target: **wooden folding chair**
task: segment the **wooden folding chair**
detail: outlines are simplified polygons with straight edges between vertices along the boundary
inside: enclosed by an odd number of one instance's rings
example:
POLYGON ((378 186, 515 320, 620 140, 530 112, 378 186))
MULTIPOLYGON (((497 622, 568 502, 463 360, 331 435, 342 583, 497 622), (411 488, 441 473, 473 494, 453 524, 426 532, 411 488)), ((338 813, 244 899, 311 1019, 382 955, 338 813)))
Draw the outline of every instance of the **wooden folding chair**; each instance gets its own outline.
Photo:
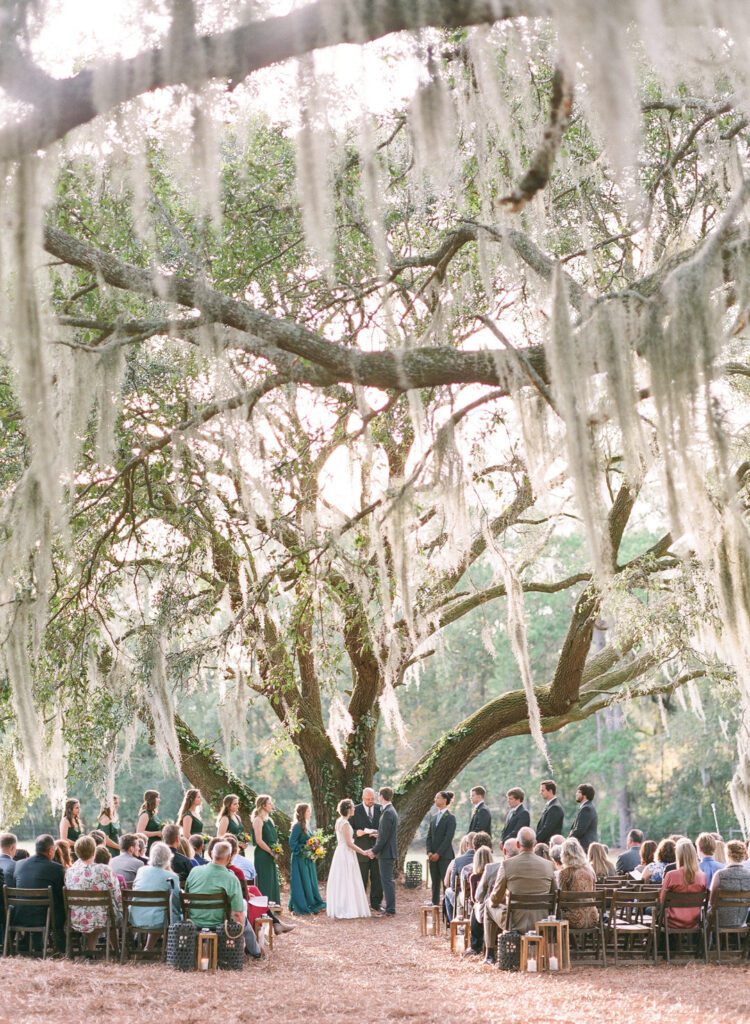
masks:
POLYGON ((619 954, 642 954, 647 958, 650 952, 655 964, 657 959, 657 920, 658 898, 657 893, 639 892, 627 889, 617 889, 612 892, 608 920, 608 937, 611 943, 616 966, 619 954), (622 949, 618 948, 621 939, 623 944, 622 949))
POLYGON ((730 953, 729 940, 732 935, 737 935, 737 951, 745 958, 750 956, 750 925, 748 916, 750 912, 750 892, 744 891, 718 889, 709 896, 709 905, 707 913, 709 945, 714 936, 716 939, 717 963, 721 963, 721 940, 724 935, 727 940, 727 953, 730 953), (733 916, 739 917, 745 923, 728 926, 720 923, 722 911, 733 911, 733 916))
POLYGON ((706 912, 709 894, 705 891, 696 893, 683 893, 672 890, 667 890, 662 901, 662 912, 660 916, 660 928, 664 935, 665 941, 665 952, 667 961, 671 963, 671 935, 678 936, 678 949, 682 948, 682 937, 689 935, 698 935, 703 944, 704 961, 708 964, 708 950, 706 912), (668 909, 684 908, 699 909, 698 923, 694 926, 689 928, 679 927, 674 925, 670 927, 668 909))
POLYGON ((508 897, 505 929, 511 931, 515 929, 515 925, 513 915, 525 911, 533 911, 538 913, 540 919, 546 916, 554 916, 556 907, 557 897, 556 891, 541 895, 514 895, 509 892, 508 897))
POLYGON ((84 945, 84 934, 73 927, 71 911, 75 909, 85 909, 106 908, 106 923, 104 929, 104 961, 109 962, 110 949, 117 953, 119 949, 117 924, 111 890, 73 890, 65 888, 63 891, 66 913, 65 940, 65 956, 72 957, 74 942, 78 942, 80 952, 97 956, 98 950, 88 950, 84 945))
MULTIPOLYGON (((41 959, 46 959, 47 952, 50 947, 50 940, 54 940, 52 887, 28 889, 4 886, 5 924, 5 932, 3 944, 3 956, 9 956, 9 946, 13 949, 12 955, 19 955, 19 942, 22 937, 29 937, 29 953, 33 956, 36 952, 31 937, 36 934, 42 935, 41 959), (43 925, 31 926, 14 922, 14 909, 27 909, 32 907, 45 908, 45 917, 43 925)), ((54 952, 54 943, 51 948, 54 952)))
POLYGON ((197 911, 210 910, 221 910, 224 915, 224 920, 229 920, 231 916, 231 906, 227 893, 223 891, 212 894, 189 893, 184 891, 179 894, 183 915, 187 918, 191 918, 191 910, 197 911))
POLYGON ((580 953, 582 958, 586 956, 587 940, 591 938, 594 958, 591 962, 607 966, 606 954, 605 919, 607 909, 607 893, 603 891, 559 891, 557 917, 569 920, 569 932, 571 943, 571 956, 580 953), (570 914, 575 911, 595 908, 598 913, 597 923, 585 928, 573 928, 570 924, 570 914))
POLYGON ((127 958, 131 956, 134 960, 165 959, 170 918, 171 891, 128 890, 122 892, 123 911, 120 946, 120 962, 124 963, 127 958), (162 911, 162 922, 161 926, 141 927, 133 924, 130 918, 132 908, 143 909, 157 909, 162 911), (162 941, 161 950, 138 948, 138 941, 151 936, 162 941))

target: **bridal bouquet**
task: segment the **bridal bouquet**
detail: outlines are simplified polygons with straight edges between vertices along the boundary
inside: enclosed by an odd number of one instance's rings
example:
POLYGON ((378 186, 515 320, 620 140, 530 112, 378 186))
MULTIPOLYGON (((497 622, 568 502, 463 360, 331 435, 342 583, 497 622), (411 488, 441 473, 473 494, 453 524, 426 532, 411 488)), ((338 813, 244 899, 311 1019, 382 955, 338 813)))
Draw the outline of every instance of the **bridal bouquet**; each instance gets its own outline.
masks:
POLYGON ((303 854, 306 858, 316 861, 322 860, 326 854, 326 847, 321 832, 315 832, 306 842, 303 854))

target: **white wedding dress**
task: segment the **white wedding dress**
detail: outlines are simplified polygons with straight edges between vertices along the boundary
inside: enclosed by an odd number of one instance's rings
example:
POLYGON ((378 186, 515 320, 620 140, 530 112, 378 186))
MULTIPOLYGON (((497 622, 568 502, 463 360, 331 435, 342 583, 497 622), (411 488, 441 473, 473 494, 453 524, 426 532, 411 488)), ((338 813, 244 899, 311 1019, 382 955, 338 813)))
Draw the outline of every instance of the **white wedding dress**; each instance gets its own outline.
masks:
POLYGON ((371 913, 365 888, 362 879, 357 854, 354 847, 353 829, 346 818, 339 818, 336 823, 337 846, 333 856, 326 891, 327 915, 332 918, 343 919, 370 917, 371 913))

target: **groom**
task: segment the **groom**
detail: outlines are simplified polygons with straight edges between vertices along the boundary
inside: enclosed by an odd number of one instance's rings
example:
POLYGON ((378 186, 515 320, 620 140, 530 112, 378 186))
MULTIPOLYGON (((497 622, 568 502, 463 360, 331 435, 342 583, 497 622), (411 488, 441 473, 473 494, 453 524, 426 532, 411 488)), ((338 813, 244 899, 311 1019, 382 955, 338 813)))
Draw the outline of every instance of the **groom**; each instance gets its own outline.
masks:
POLYGON ((382 887, 385 898, 385 914, 391 916, 396 914, 394 870, 398 854, 397 847, 398 816, 392 804, 393 790, 388 787, 384 787, 379 790, 380 803, 382 808, 378 828, 378 835, 375 844, 368 854, 371 859, 377 857, 379 862, 382 887))

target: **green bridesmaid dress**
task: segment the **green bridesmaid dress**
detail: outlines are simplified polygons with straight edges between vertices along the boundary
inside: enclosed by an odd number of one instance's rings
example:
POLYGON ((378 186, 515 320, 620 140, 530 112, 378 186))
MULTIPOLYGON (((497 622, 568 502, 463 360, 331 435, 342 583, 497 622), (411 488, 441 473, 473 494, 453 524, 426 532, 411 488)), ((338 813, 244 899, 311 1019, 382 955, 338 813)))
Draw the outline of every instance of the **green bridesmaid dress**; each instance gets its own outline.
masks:
MULTIPOLYGON (((271 903, 280 903, 280 887, 279 874, 275 858, 255 844, 254 861, 256 872, 256 884, 263 895, 268 897, 271 903)), ((269 818, 263 824, 261 836, 263 841, 272 849, 278 842, 278 834, 273 821, 269 818)))

